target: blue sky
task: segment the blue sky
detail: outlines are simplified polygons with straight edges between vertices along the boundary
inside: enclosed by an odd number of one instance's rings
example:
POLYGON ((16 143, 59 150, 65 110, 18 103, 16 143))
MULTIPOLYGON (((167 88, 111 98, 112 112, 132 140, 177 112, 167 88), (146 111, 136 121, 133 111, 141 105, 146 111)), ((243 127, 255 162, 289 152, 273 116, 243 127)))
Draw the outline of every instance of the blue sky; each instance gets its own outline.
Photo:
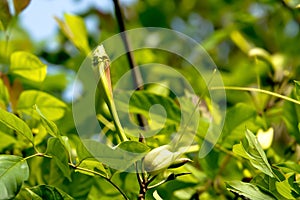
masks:
MULTIPOLYGON (((29 33, 34 40, 38 41, 51 39, 57 29, 57 25, 54 19, 54 15, 62 19, 64 13, 79 13, 89 8, 90 7, 94 7, 101 10, 105 12, 113 12, 113 5, 112 0, 80 0, 82 1, 74 0, 31 0, 31 2, 27 8, 21 13, 20 20, 22 25, 29 33)), ((120 2, 123 4, 131 4, 136 0, 121 0, 120 2)))

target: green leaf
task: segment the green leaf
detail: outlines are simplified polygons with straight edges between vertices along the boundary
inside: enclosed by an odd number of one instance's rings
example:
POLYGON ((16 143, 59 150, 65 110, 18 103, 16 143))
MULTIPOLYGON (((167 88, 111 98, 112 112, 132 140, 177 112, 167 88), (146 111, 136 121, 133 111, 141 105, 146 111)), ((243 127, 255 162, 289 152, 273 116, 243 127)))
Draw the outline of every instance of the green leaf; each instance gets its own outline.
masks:
POLYGON ((47 119, 40 110, 36 104, 35 106, 34 106, 37 112, 41 117, 41 119, 43 126, 50 135, 54 137, 59 137, 61 136, 57 127, 55 123, 47 119))
POLYGON ((50 75, 48 74, 45 79, 43 83, 43 89, 46 91, 61 91, 65 90, 66 87, 68 83, 66 74, 62 73, 52 74, 50 75))
MULTIPOLYGON (((95 171, 101 174, 106 177, 108 176, 107 172, 104 167, 102 163, 101 164, 98 160, 92 159, 86 159, 81 162, 80 161, 79 167, 80 167, 91 170, 95 171)), ((84 171, 79 169, 78 171, 82 173, 86 174, 90 176, 94 176, 94 174, 93 173, 84 171)))
POLYGON ((286 161, 288 162, 280 163, 279 163, 275 165, 283 170, 286 169, 292 170, 290 171, 300 174, 300 165, 296 163, 291 161, 286 161))
POLYGON ((34 116, 33 110, 34 112, 33 106, 36 104, 40 110, 47 119, 55 121, 63 117, 66 109, 67 107, 65 103, 51 95, 44 92, 33 90, 27 90, 22 92, 19 98, 18 104, 17 107, 17 111, 22 114, 26 114, 30 116, 34 116))
MULTIPOLYGON (((181 117, 180 109, 174 102, 171 98, 155 94, 145 91, 135 91, 130 97, 130 92, 126 92, 122 91, 116 95, 114 99, 118 112, 128 113, 128 109, 132 113, 137 114, 141 114, 149 118, 149 111, 152 106, 156 104, 160 104, 165 110, 167 115, 166 118, 166 123, 171 124, 179 124, 181 117), (129 104, 123 100, 130 99, 129 104)), ((156 121, 161 122, 165 120, 164 114, 163 116, 160 109, 154 109, 151 113, 151 119, 156 121)), ((120 114, 125 118, 119 120, 123 121, 129 120, 129 115, 127 116, 120 114)))
POLYGON ((277 190, 279 194, 281 194, 284 198, 285 199, 295 199, 293 195, 292 194, 292 188, 289 184, 289 182, 287 178, 286 180, 285 180, 281 182, 277 182, 275 183, 276 187, 277 190))
MULTIPOLYGON (((73 171, 71 175, 72 181, 72 182, 62 179, 57 180, 59 181, 55 181, 56 177, 57 177, 57 173, 52 174, 54 175, 53 180, 54 181, 56 182, 49 183, 47 184, 57 187, 65 192, 77 200, 82 200, 91 199, 87 197, 89 196, 88 195, 91 190, 93 190, 93 185, 95 184, 95 180, 100 178, 99 177, 99 176, 94 178, 83 173, 80 173, 76 171, 73 171)), ((57 172, 57 170, 52 170, 57 172)))
POLYGON ((150 148, 144 144, 140 142, 134 141, 125 141, 121 143, 115 147, 114 148, 114 149, 119 148, 123 150, 135 153, 144 153, 150 151, 150 148))
POLYGON ((233 152, 249 160, 252 165, 256 168, 260 170, 271 177, 276 177, 273 172, 265 154, 262 148, 254 134, 249 130, 247 128, 246 133, 246 138, 247 140, 241 144, 235 145, 234 144, 233 151, 233 152))
POLYGON ((27 189, 30 194, 32 194, 32 198, 33 197, 37 199, 42 198, 40 199, 55 200, 74 200, 74 198, 73 198, 66 193, 59 189, 55 187, 46 185, 40 185, 29 189, 27 189))
POLYGON ((226 119, 224 125, 222 137, 222 140, 225 141, 230 137, 234 137, 234 139, 237 139, 236 134, 233 134, 233 131, 239 127, 244 126, 242 127, 244 130, 245 124, 248 120, 253 119, 256 115, 256 110, 251 106, 244 103, 239 103, 232 107, 227 111, 226 115, 226 119))
POLYGON ((15 115, 4 110, 0 108, 0 123, 4 124, 4 125, 22 135, 28 139, 32 144, 33 142, 33 137, 31 129, 29 128, 27 124, 15 115))
POLYGON ((24 51, 18 51, 11 54, 11 58, 10 73, 20 76, 23 78, 33 81, 37 82, 41 82, 45 79, 47 70, 47 66, 41 62, 39 58, 32 54, 24 51))
POLYGON ((13 0, 14 3, 15 13, 17 15, 25 9, 29 4, 31 0, 13 0))
POLYGON ((34 193, 30 193, 28 190, 28 188, 24 189, 26 188, 22 188, 18 194, 14 199, 15 200, 43 200, 43 199, 34 193))
POLYGON ((290 177, 287 177, 288 182, 291 188, 292 194, 295 197, 299 198, 300 196, 300 186, 298 182, 297 180, 296 182, 296 174, 294 173, 286 175, 290 177))
POLYGON ((12 17, 10 12, 9 9, 8 1, 4 0, 1 0, 0 3, 0 21, 3 27, 3 29, 6 29, 12 17))
POLYGON ((84 146, 79 147, 77 151, 83 151, 86 153, 81 153, 80 157, 84 159, 84 156, 89 157, 93 157, 112 168, 120 170, 125 170, 129 168, 133 163, 141 159, 150 150, 147 146, 142 143, 131 141, 126 141, 112 148, 102 143, 92 140, 82 140, 84 146))
POLYGON ((273 200, 274 198, 265 194, 259 190, 259 188, 254 185, 250 183, 246 183, 239 181, 228 181, 230 182, 226 182, 226 185, 227 189, 233 192, 250 199, 261 200, 273 200))
POLYGON ((86 27, 84 21, 81 17, 74 15, 69 14, 65 14, 64 17, 65 18, 65 22, 57 18, 55 18, 59 26, 63 32, 68 38, 70 40, 71 40, 74 45, 81 51, 87 55, 90 51, 90 48, 88 42, 87 32, 86 27))
POLYGON ((0 199, 12 199, 19 191, 24 181, 26 181, 29 177, 29 168, 26 161, 22 157, 11 155, 0 155, 0 199))
POLYGON ((272 195, 278 199, 283 199, 283 196, 280 195, 277 190, 275 184, 277 181, 276 179, 269 176, 265 174, 262 173, 254 177, 251 181, 251 183, 255 185, 261 189, 262 190, 267 192, 271 195, 272 195))
MULTIPOLYGON (((1 140, 0 145, 0 152, 3 152, 4 149, 8 147, 13 145, 13 144, 17 143, 17 139, 9 134, 5 133, 4 131, 3 133, 1 129, 0 132, 0 136, 1 140)), ((2 128, 1 126, 0 129, 2 128)))
POLYGON ((47 152, 50 156, 51 154, 57 165, 65 177, 69 179, 70 182, 71 180, 71 171, 68 164, 68 155, 63 144, 62 144, 58 138, 50 138, 48 141, 47 148, 47 152))

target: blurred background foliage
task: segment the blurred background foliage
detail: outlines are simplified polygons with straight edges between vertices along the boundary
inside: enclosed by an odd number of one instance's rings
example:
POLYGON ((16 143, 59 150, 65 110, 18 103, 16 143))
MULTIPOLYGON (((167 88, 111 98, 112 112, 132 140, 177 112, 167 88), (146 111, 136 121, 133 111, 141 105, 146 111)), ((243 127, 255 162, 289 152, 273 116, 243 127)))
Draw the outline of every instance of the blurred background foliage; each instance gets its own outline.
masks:
MULTIPOLYGON (((199 1, 195 0, 144 0, 121 4, 127 30, 142 27, 160 27, 172 29, 183 33, 191 37, 205 48, 220 70, 225 86, 256 87, 294 98, 299 98, 294 86, 294 79, 299 81, 300 73, 300 21, 299 0, 246 0, 242 1, 222 0, 199 1)), ((237 199, 238 196, 226 190, 225 181, 242 180, 249 182, 258 172, 247 162, 232 155, 232 147, 245 137, 244 131, 246 127, 256 133, 260 130, 264 133, 274 132, 265 140, 271 140, 271 144, 264 149, 270 163, 280 163, 288 161, 298 164, 300 157, 300 133, 299 129, 300 113, 299 106, 272 96, 253 92, 227 91, 227 99, 228 111, 223 132, 217 145, 209 155, 200 161, 194 150, 187 155, 195 162, 181 167, 178 172, 191 172, 192 174, 167 183, 156 189, 163 199, 237 199)), ((13 90, 12 94, 19 95, 21 90, 34 89, 46 92, 67 103, 69 108, 65 110, 64 118, 54 118, 62 134, 68 136, 73 144, 78 140, 72 119, 70 91, 76 73, 86 55, 75 47, 70 40, 57 25, 57 31, 53 41, 46 40, 37 42, 18 21, 22 16, 22 12, 18 17, 6 16, 1 11, 2 30, 0 34, 0 51, 1 73, 6 74, 11 52, 20 51, 31 52, 40 58, 49 67, 45 80, 41 83, 32 82, 12 76, 8 77, 12 84, 13 90)), ((40 184, 47 184, 56 186, 77 199, 120 199, 120 194, 102 179, 93 178, 77 173, 72 173, 72 183, 65 179, 55 180, 57 171, 50 160, 35 158, 28 161, 31 168, 32 175, 26 185, 33 186, 40 184)), ((80 17, 87 23, 92 23, 92 29, 87 30, 88 40, 88 46, 92 49, 106 39, 118 33, 119 29, 114 13, 91 7, 83 11, 71 13, 80 17)), ((138 65, 149 63, 162 63, 175 68, 185 75, 192 84, 200 83, 193 76, 193 71, 187 62, 180 58, 165 52, 148 50, 140 50, 133 53, 135 59, 138 65)), ((0 152, 5 154, 30 155, 30 151, 26 148, 26 144, 18 142, 13 134, 9 135, 1 130, 0 152)), ((130 199, 134 197, 139 188, 134 174, 118 173, 113 180, 126 191, 130 199)), ((111 69, 112 79, 114 84, 129 68, 125 55, 114 62, 111 69)), ((110 118, 99 99, 98 112, 110 118)), ((43 133, 36 137, 41 139, 35 142, 46 145, 43 133)), ((153 199, 152 195, 154 191, 150 190, 146 199, 153 199)), ((37 2, 31 1, 25 12, 30 12, 30 6, 37 2)), ((298 181, 300 171, 298 170, 294 181, 298 181)), ((75 4, 84 0, 73 0, 75 4)), ((56 18, 57 22, 64 19, 56 18)))

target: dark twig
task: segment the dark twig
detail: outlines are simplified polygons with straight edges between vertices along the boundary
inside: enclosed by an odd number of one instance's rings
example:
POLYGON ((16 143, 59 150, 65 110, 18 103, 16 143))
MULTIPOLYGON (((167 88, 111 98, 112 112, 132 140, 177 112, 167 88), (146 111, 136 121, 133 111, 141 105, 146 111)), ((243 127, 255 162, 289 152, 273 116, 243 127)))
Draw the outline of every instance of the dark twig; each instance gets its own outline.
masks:
MULTIPOLYGON (((136 90, 143 90, 143 79, 141 73, 139 69, 136 65, 133 54, 132 54, 129 42, 127 37, 126 30, 120 6, 118 0, 113 0, 114 5, 115 9, 115 13, 118 24, 121 34, 121 35, 126 52, 126 56, 128 60, 136 90)), ((147 189, 147 177, 144 176, 144 171, 139 172, 137 166, 138 162, 135 163, 136 167, 137 178, 139 183, 140 189, 138 197, 138 200, 144 200, 147 189)), ((147 125, 147 121, 146 120, 142 115, 138 114, 137 117, 138 123, 144 130, 147 125)), ((144 136, 140 133, 139 137, 139 141, 141 142, 145 142, 145 140, 144 136)))
MULTIPOLYGON (((140 71, 136 65, 133 54, 132 54, 129 42, 127 37, 126 30, 124 22, 123 17, 119 3, 119 1, 117 0, 113 0, 114 5, 115 9, 115 13, 122 39, 127 53, 126 54, 127 60, 128 58, 129 65, 131 69, 134 82, 134 85, 137 90, 142 90, 143 88, 143 79, 140 71)), ((140 126, 144 129, 147 124, 146 119, 140 115, 137 115, 137 118, 140 126)))
POLYGON ((139 90, 143 89, 143 81, 140 70, 139 71, 137 67, 136 69, 136 64, 133 56, 131 51, 126 32, 125 24, 124 23, 122 14, 118 0, 113 0, 115 8, 115 13, 119 27, 121 34, 122 39, 125 47, 126 53, 127 51, 126 55, 131 69, 133 69, 133 75, 135 87, 139 90))

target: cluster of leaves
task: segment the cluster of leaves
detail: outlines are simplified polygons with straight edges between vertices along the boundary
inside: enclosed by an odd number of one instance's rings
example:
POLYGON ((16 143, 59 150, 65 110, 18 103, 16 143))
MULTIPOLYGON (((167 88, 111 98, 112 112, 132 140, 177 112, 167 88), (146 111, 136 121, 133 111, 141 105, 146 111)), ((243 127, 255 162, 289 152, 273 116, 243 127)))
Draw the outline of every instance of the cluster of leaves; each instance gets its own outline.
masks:
MULTIPOLYGON (((14 1, 12 6, 7 1, 0 1, 0 30, 0 78, 0 199, 112 199, 135 199, 141 192, 141 188, 147 190, 146 199, 224 199, 241 198, 248 199, 294 199, 300 197, 299 177, 300 109, 300 85, 298 80, 300 60, 297 56, 300 31, 295 35, 287 30, 282 30, 281 24, 299 24, 299 15, 292 4, 287 1, 262 1, 255 3, 249 0, 236 2, 229 1, 207 2, 192 0, 187 3, 181 0, 179 6, 175 6, 175 1, 140 1, 126 9, 129 27, 148 26, 171 27, 190 35, 202 43, 212 56, 220 68, 225 85, 234 87, 228 87, 228 110, 222 135, 215 147, 205 158, 199 159, 197 153, 203 141, 207 125, 206 117, 202 117, 196 135, 195 141, 185 154, 185 158, 178 160, 167 144, 180 125, 180 108, 171 92, 157 85, 150 85, 135 93, 130 104, 130 112, 143 115, 148 119, 150 105, 160 104, 165 107, 167 114, 166 122, 158 134, 142 143, 132 137, 128 142, 117 135, 124 130, 118 126, 116 115, 112 110, 113 100, 100 90, 96 107, 98 120, 108 138, 120 148, 133 152, 142 153, 151 152, 144 162, 145 166, 151 173, 142 172, 137 174, 117 171, 101 163, 101 153, 93 158, 85 148, 78 136, 73 122, 71 105, 62 97, 71 71, 76 71, 83 59, 90 51, 93 44, 115 33, 114 19, 112 15, 91 9, 81 16, 98 15, 101 21, 101 38, 96 38, 87 32, 83 17, 66 14, 64 20, 56 19, 61 30, 60 37, 60 48, 55 52, 48 52, 35 47, 22 29, 18 27, 16 19, 21 11, 26 8, 30 1, 14 1), (55 74, 47 73, 52 64, 61 65, 55 74), (263 12, 257 15, 247 11, 255 8, 263 12), (68 50, 70 42, 76 49, 68 50), (252 89, 248 86, 255 86, 260 89, 252 89), (206 32, 196 31, 206 28, 206 32), (13 6, 15 11, 10 13, 13 6), (138 15, 139 21, 135 20, 138 15)), ((137 63, 161 62, 168 63, 186 76, 196 88, 201 88, 202 82, 194 77, 192 68, 185 61, 163 52, 153 52, 148 49, 134 52, 137 63)), ((126 60, 122 57, 113 64, 124 68, 111 67, 113 84, 128 69, 126 60)), ((105 145, 93 145, 93 141, 87 141, 95 150, 107 154, 111 152, 119 159, 124 155, 105 145)), ((118 164, 128 168, 142 157, 136 157, 118 164)), ((153 131, 159 128, 158 123, 152 122, 148 124, 153 131)), ((143 76, 159 76, 164 70, 143 76)), ((150 118, 158 119, 159 115, 150 118)), ((121 97, 115 101, 122 101, 121 97)))

